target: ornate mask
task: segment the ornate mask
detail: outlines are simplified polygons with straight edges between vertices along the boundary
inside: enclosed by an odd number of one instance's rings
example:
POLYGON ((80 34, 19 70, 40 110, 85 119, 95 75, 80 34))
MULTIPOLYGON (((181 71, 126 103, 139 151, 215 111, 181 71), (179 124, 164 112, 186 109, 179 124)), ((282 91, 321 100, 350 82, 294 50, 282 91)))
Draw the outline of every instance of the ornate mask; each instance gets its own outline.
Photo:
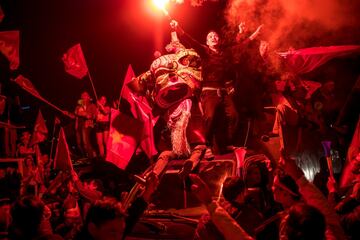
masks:
POLYGON ((192 96, 195 90, 200 89, 201 77, 201 61, 199 56, 193 49, 180 49, 177 53, 164 55, 154 60, 150 67, 150 71, 152 75, 152 81, 154 81, 154 88, 152 94, 153 99, 160 108, 169 108, 174 104, 192 96))

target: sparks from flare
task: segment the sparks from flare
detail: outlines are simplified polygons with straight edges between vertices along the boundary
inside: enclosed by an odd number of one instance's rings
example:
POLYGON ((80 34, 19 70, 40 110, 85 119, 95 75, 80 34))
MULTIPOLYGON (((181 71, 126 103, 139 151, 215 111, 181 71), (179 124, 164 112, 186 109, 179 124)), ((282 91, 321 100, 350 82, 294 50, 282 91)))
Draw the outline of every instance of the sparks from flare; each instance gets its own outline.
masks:
POLYGON ((169 14, 167 10, 166 11, 166 6, 169 2, 169 0, 153 0, 153 4, 158 8, 162 10, 165 15, 168 16, 169 14))

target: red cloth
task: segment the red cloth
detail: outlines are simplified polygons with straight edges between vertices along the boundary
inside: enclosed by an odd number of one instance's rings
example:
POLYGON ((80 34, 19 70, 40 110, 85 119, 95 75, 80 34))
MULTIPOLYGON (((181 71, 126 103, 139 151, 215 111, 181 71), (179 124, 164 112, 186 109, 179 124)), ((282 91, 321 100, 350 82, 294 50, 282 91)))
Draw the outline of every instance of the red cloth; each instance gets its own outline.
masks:
POLYGON ((20 63, 19 56, 19 31, 3 31, 5 32, 0 32, 0 50, 2 54, 4 54, 9 61, 10 63, 10 70, 14 70, 18 68, 20 63))
POLYGON ((86 63, 80 44, 77 44, 72 47, 68 49, 68 51, 64 54, 62 59, 64 63, 65 67, 65 71, 71 75, 79 79, 82 79, 88 73, 88 69, 86 63))
POLYGON ((148 102, 145 97, 135 95, 130 90, 127 85, 135 76, 134 72, 131 65, 129 65, 127 71, 123 84, 121 92, 121 98, 126 100, 129 102, 132 114, 138 120, 142 122, 143 126, 143 134, 141 138, 140 146, 141 148, 149 158, 158 153, 155 147, 153 133, 153 128, 158 118, 154 118, 152 114, 152 110, 148 102))
POLYGON ((333 58, 345 56, 354 53, 360 53, 360 45, 345 45, 343 46, 316 47, 289 51, 287 52, 278 53, 285 61, 286 67, 287 65, 288 70, 296 74, 307 73, 313 70, 322 65, 333 58))
POLYGON ((69 171, 73 170, 73 166, 71 160, 70 154, 67 143, 65 135, 63 128, 60 128, 59 136, 58 138, 58 142, 55 155, 54 162, 54 169, 56 169, 64 171, 69 171))
POLYGON ((111 109, 111 116, 110 129, 109 136, 107 144, 107 151, 106 160, 112 163, 121 169, 125 169, 131 158, 137 146, 140 141, 141 135, 143 131, 143 126, 141 122, 115 109, 111 109))
POLYGON ((48 130, 44 119, 40 110, 39 111, 36 120, 33 132, 29 145, 32 146, 39 143, 44 141, 47 138, 48 134, 48 130))

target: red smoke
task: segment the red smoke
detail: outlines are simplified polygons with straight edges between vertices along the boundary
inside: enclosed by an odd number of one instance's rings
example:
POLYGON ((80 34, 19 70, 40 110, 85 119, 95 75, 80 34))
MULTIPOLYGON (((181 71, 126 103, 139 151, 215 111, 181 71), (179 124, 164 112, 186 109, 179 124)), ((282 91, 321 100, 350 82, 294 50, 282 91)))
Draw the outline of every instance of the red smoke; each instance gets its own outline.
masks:
POLYGON ((240 21, 245 21, 252 32, 259 24, 265 24, 265 31, 264 35, 271 43, 273 47, 285 49, 291 46, 296 48, 313 46, 319 44, 323 45, 334 44, 345 44, 356 43, 360 41, 360 36, 359 29, 360 23, 358 13, 360 9, 360 2, 349 0, 230 0, 225 11, 225 15, 227 23, 232 28, 237 25, 240 21))

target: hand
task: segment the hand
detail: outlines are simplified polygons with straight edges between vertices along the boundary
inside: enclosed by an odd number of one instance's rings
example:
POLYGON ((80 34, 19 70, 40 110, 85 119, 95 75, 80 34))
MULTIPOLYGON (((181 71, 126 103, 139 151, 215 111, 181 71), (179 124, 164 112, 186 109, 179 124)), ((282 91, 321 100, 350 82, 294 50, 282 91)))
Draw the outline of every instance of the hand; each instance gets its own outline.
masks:
POLYGON ((206 205, 211 203, 212 199, 210 191, 207 185, 198 175, 194 174, 190 174, 189 176, 192 182, 191 190, 195 193, 196 197, 203 203, 206 204, 206 205))
POLYGON ((333 177, 329 176, 327 183, 327 188, 329 193, 332 193, 337 192, 337 185, 336 181, 333 177))
POLYGON ((74 114, 67 111, 63 111, 64 115, 65 115, 72 119, 75 119, 75 115, 74 114))
POLYGON ((74 182, 79 181, 79 177, 77 173, 76 174, 75 170, 72 169, 71 172, 71 177, 74 182))
POLYGON ((152 195, 155 191, 157 188, 159 184, 159 180, 157 176, 154 172, 151 172, 146 178, 146 184, 145 189, 142 196, 146 202, 149 202, 152 195))
POLYGON ((234 87, 230 87, 226 89, 228 95, 230 95, 230 96, 234 94, 235 92, 235 88, 234 87))
POLYGON ((105 105, 101 104, 98 100, 97 103, 96 103, 99 108, 101 108, 101 110, 104 110, 104 106, 105 105))
POLYGON ((297 165, 294 159, 289 158, 283 149, 281 151, 281 156, 279 161, 279 165, 286 173, 292 177, 295 181, 302 177, 304 174, 300 168, 297 165))
POLYGON ((239 34, 243 34, 246 30, 246 26, 245 22, 240 22, 239 26, 238 24, 239 34))
POLYGON ((261 32, 262 28, 263 28, 264 24, 261 24, 249 38, 251 40, 252 40, 258 37, 258 36, 261 32))
POLYGON ((170 27, 174 30, 176 30, 176 29, 178 26, 178 22, 176 20, 172 20, 170 23, 170 27))

